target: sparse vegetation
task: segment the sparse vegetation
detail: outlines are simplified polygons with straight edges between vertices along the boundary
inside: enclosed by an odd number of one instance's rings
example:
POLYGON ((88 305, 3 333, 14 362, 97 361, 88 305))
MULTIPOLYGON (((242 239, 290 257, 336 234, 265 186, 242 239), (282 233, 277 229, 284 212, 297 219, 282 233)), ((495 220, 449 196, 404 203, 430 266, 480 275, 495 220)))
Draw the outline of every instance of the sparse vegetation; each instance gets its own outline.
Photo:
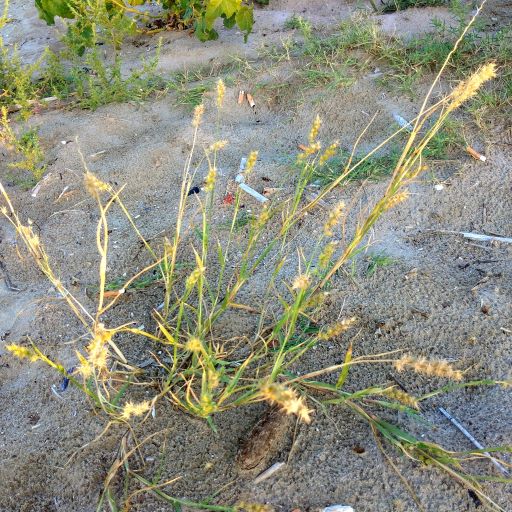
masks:
POLYGON ((368 257, 367 275, 372 276, 376 273, 379 268, 386 267, 393 264, 394 261, 392 257, 388 256, 385 252, 370 254, 368 257))
POLYGON ((45 170, 44 161, 44 153, 39 142, 38 132, 36 128, 31 128, 17 135, 9 123, 7 107, 2 107, 0 123, 0 142, 13 152, 16 156, 22 158, 9 164, 11 168, 29 172, 30 176, 29 180, 22 180, 27 186, 32 185, 41 178, 45 170))
POLYGON ((252 4, 241 0, 209 0, 205 2, 197 0, 171 0, 155 2, 148 0, 135 0, 127 3, 115 1, 108 2, 95 0, 66 0, 50 3, 43 0, 35 0, 35 4, 39 11, 41 17, 49 24, 54 24, 57 16, 67 19, 75 19, 76 23, 70 26, 70 33, 79 43, 81 52, 87 47, 93 46, 91 35, 95 30, 95 25, 99 24, 108 28, 116 27, 122 30, 138 30, 137 20, 147 23, 153 21, 160 27, 172 26, 193 28, 196 35, 201 41, 213 40, 218 38, 218 34, 214 27, 214 23, 218 18, 222 18, 225 28, 231 28, 237 26, 244 34, 246 40, 251 31, 254 22, 252 4), (144 4, 157 5, 164 11, 159 14, 151 14, 146 10, 141 10, 139 6, 144 4))
MULTIPOLYGON (((462 484, 493 510, 503 510, 481 487, 482 476, 467 470, 468 461, 489 458, 488 449, 455 452, 415 436, 394 422, 390 413, 398 411, 420 421, 422 403, 433 396, 470 386, 511 386, 507 379, 467 380, 463 363, 406 354, 401 351, 356 355, 349 337, 359 325, 359 318, 343 313, 334 321, 324 319, 324 304, 332 279, 368 247, 368 236, 380 218, 409 198, 409 188, 425 170, 428 159, 442 159, 463 144, 462 126, 452 115, 465 105, 480 116, 486 107, 500 108, 509 100, 501 82, 495 89, 486 89, 499 68, 511 60, 502 34, 492 38, 491 49, 476 57, 479 38, 466 23, 453 32, 439 26, 435 38, 404 41, 383 36, 369 19, 345 22, 333 36, 318 37, 310 23, 295 15, 285 26, 301 31, 302 41, 285 43, 282 51, 267 55, 276 62, 295 59, 300 65, 293 75, 303 87, 333 90, 351 85, 372 61, 386 67, 383 84, 409 93, 419 77, 437 73, 416 118, 410 120, 410 131, 401 126, 370 151, 348 150, 335 142, 325 147, 320 139, 322 120, 317 115, 294 163, 294 188, 283 200, 254 211, 244 208, 238 186, 226 220, 214 221, 217 184, 226 144, 221 134, 226 88, 221 78, 215 86, 216 123, 214 143, 201 141, 206 94, 215 88, 200 73, 161 79, 156 72, 158 54, 126 78, 118 52, 108 64, 98 50, 100 40, 116 50, 134 25, 129 14, 142 15, 135 7, 146 2, 123 4, 87 1, 82 4, 64 3, 57 11, 36 2, 49 23, 55 14, 75 19, 66 36, 67 49, 61 56, 48 52, 33 66, 25 67, 1 45, 0 64, 13 85, 3 81, 1 142, 21 157, 12 167, 28 170, 36 181, 44 174, 44 154, 35 128, 15 132, 10 121, 8 107, 16 105, 25 117, 43 93, 71 99, 76 107, 95 109, 109 102, 143 100, 156 91, 173 90, 176 102, 193 110, 191 149, 184 162, 174 225, 158 241, 148 240, 125 204, 122 190, 91 172, 84 161, 84 185, 97 209, 98 284, 92 288, 93 310, 77 298, 55 268, 43 241, 30 220, 25 220, 0 179, 1 212, 33 260, 83 327, 85 334, 77 340, 76 366, 69 370, 62 360, 48 356, 38 342, 11 342, 5 347, 16 357, 49 365, 85 394, 93 410, 104 413, 110 426, 144 424, 164 403, 205 422, 217 433, 217 418, 224 412, 264 401, 308 425, 317 411, 342 405, 367 423, 386 457, 383 441, 416 462, 435 466, 462 484), (150 263, 127 278, 111 267, 111 221, 114 210, 132 227, 150 263), (358 383, 352 371, 362 365, 383 365, 397 372, 412 372, 426 379, 445 379, 449 384, 426 394, 410 393, 386 382, 358 383), (151 326, 134 324, 129 317, 116 324, 105 320, 128 292, 135 294, 154 286, 161 302, 151 313, 151 326), (343 202, 333 202, 331 192, 350 181, 387 179, 379 198, 363 205, 359 217, 343 202), (343 356, 339 363, 310 370, 303 363, 313 350, 335 339, 343 356), (330 203, 310 246, 293 245, 302 222, 323 201, 330 203), (156 377, 143 371, 125 350, 126 340, 141 340, 159 373, 156 377), (446 70, 463 81, 434 102, 433 91, 446 70), (221 321, 241 311, 252 317, 235 336, 221 321), (257 280, 265 286, 256 306, 246 304, 243 293, 257 280), (200 177, 204 186, 201 194, 188 195, 200 177), (313 182, 319 189, 314 199, 307 197, 307 189, 313 182), (364 52, 364 59, 352 58, 352 52, 364 52), (34 80, 35 70, 41 71, 41 81, 34 80), (98 31, 91 20, 101 21, 98 31)), ((129 448, 125 436, 105 481, 98 509, 129 510, 132 499, 142 492, 150 492, 180 511, 181 506, 223 512, 263 510, 263 506, 239 503, 231 507, 171 496, 165 489, 174 479, 165 482, 159 471, 149 477, 131 466, 131 457, 146 440, 135 440, 135 448, 129 448), (125 489, 120 494, 115 476, 123 474, 125 489), (140 486, 134 491, 129 490, 134 481, 140 486)), ((214 39, 213 19, 221 16, 229 27, 236 23, 247 35, 253 24, 238 18, 249 15, 249 7, 232 1, 206 4, 207 20, 201 8, 186 16, 183 3, 167 2, 165 7, 181 21, 194 24, 199 38, 214 39)), ((379 279, 379 269, 395 262, 384 252, 367 255, 366 275, 379 279)), ((248 155, 243 177, 250 178, 259 164, 257 150, 248 155)), ((419 3, 407 0, 393 3, 398 10, 419 3)), ((511 452, 509 447, 499 447, 495 453, 511 452)))

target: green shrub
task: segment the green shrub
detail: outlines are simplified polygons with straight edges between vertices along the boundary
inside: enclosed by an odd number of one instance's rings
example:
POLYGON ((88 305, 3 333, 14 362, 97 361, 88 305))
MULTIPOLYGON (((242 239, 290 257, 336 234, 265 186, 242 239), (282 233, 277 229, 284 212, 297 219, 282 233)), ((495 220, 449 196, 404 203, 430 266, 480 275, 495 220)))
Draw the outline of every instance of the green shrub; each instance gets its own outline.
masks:
POLYGON ((181 20, 185 25, 193 27, 198 38, 202 41, 217 39, 218 34, 213 25, 217 19, 222 18, 225 27, 230 28, 237 26, 243 32, 246 40, 251 31, 254 22, 252 5, 244 0, 171 0, 129 0, 125 3, 117 0, 34 0, 41 17, 49 24, 54 24, 57 16, 64 18, 77 20, 74 26, 74 33, 80 35, 83 47, 91 46, 91 39, 95 24, 100 20, 98 13, 103 12, 107 19, 109 24, 116 23, 122 28, 130 28, 135 29, 137 20, 147 21, 155 16, 139 9, 137 7, 145 4, 159 4, 164 15, 181 20))

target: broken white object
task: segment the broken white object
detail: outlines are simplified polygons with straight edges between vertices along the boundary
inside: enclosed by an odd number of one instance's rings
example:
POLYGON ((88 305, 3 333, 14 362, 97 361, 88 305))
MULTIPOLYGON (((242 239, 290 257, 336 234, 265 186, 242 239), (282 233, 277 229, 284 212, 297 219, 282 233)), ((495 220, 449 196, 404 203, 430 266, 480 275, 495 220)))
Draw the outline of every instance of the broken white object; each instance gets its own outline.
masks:
POLYGON ((255 190, 249 186, 244 183, 245 179, 243 175, 242 174, 238 174, 235 179, 236 183, 238 183, 240 188, 247 193, 253 197, 257 200, 262 203, 269 201, 269 199, 255 190))
POLYGON ((33 188, 31 192, 31 196, 35 198, 38 194, 42 186, 48 179, 52 174, 52 172, 50 172, 40 180, 38 184, 33 188))
POLYGON ((444 189, 444 185, 439 183, 434 186, 435 190, 440 191, 442 191, 444 189))
POLYGON ((494 241, 506 243, 512 243, 512 238, 503 237, 499 236, 486 235, 482 234, 467 232, 461 232, 462 235, 466 238, 478 241, 494 241))
POLYGON ((278 462, 274 464, 271 467, 264 471, 258 476, 254 479, 254 484, 262 483, 261 482, 269 478, 283 467, 286 464, 283 462, 278 462))
POLYGON ((323 509, 322 512, 354 512, 354 510, 351 506, 341 505, 332 505, 323 509))
POLYGON ((399 115, 395 113, 393 113, 393 117, 399 126, 409 131, 412 131, 412 128, 411 123, 399 115))
MULTIPOLYGON (((460 431, 466 438, 470 440, 477 449, 481 450, 485 450, 484 446, 475 438, 471 435, 467 429, 455 418, 446 410, 442 407, 438 407, 438 410, 460 431)), ((486 451, 484 451, 483 454, 490 458, 491 462, 505 475, 510 475, 509 471, 486 451)))

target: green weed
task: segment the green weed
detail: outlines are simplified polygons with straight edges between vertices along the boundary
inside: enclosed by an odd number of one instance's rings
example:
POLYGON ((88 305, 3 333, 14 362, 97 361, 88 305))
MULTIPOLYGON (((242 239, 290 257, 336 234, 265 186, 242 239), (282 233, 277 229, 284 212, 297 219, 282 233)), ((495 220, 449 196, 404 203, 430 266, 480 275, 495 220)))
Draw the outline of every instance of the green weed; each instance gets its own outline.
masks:
POLYGON ((197 106, 203 102, 203 95, 211 89, 206 85, 201 85, 190 87, 184 85, 177 89, 177 103, 181 105, 185 105, 191 111, 197 106))
POLYGON ((351 159, 351 153, 342 149, 322 168, 316 170, 313 176, 313 180, 318 183, 325 185, 330 184, 342 174, 346 174, 344 181, 377 180, 391 175, 400 157, 400 150, 396 148, 384 155, 376 155, 367 159, 362 156, 357 156, 351 159), (345 173, 348 162, 361 163, 351 173, 345 173))
POLYGON ((382 268, 394 264, 394 259, 389 256, 386 253, 382 252, 381 253, 371 254, 368 257, 368 264, 366 272, 367 276, 371 276, 375 274, 379 268, 382 268))
MULTIPOLYGON (((8 116, 7 106, 1 107, 0 132, 0 142, 13 151, 16 156, 22 158, 8 165, 12 168, 30 172, 30 180, 20 180, 27 186, 31 186, 41 178, 45 170, 44 159, 44 153, 39 140, 37 128, 31 128, 18 134, 12 129, 8 116)), ((20 179, 15 178, 18 182, 20 179)))
POLYGON ((384 7, 380 10, 385 13, 398 11, 403 10, 410 8, 432 7, 437 6, 442 6, 447 4, 450 0, 389 0, 384 2, 384 7))

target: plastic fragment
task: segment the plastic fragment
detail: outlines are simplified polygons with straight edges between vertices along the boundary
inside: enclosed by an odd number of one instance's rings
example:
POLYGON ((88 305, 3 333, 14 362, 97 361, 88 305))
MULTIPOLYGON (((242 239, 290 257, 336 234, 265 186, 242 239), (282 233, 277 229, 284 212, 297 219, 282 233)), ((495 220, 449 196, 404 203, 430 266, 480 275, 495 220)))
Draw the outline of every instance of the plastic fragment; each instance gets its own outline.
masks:
POLYGON ((322 512, 354 512, 354 510, 351 506, 341 505, 332 505, 323 509, 322 512))
POLYGON ((35 198, 38 194, 41 188, 46 181, 52 176, 52 172, 49 172, 47 175, 42 178, 32 190, 31 192, 31 196, 35 198))
POLYGON ((188 193, 187 196, 190 196, 194 194, 199 194, 200 192, 200 188, 196 186, 195 186, 191 188, 188 193))
MULTIPOLYGON (((64 392, 67 388, 69 384, 70 380, 69 377, 65 376, 67 377, 63 377, 59 384, 56 390, 60 393, 64 392)), ((75 372, 76 368, 77 367, 71 367, 70 369, 66 370, 66 375, 71 375, 75 372)))
POLYGON ((245 180, 244 175, 240 174, 236 176, 235 180, 238 184, 241 189, 253 197, 257 200, 262 203, 269 201, 269 199, 255 190, 249 186, 245 184, 245 180))
POLYGON ((256 477, 254 481, 254 485, 260 483, 269 478, 281 469, 286 464, 283 462, 278 462, 274 464, 269 468, 256 477))
POLYGON ((393 113, 393 117, 397 123, 400 127, 406 129, 406 130, 411 132, 412 128, 411 123, 399 115, 395 113, 393 113))
POLYGON ((235 196, 231 193, 230 192, 226 194, 223 199, 223 204, 226 205, 232 205, 234 202, 235 196))

